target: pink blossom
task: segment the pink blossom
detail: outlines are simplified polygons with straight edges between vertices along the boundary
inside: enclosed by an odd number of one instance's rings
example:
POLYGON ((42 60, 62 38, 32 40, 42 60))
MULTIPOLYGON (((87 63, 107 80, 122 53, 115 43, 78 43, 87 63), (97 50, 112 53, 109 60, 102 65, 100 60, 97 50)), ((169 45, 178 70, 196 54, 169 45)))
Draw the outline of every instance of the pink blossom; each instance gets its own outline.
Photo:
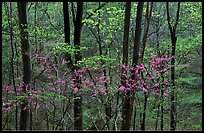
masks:
POLYGON ((48 75, 48 79, 51 79, 53 77, 49 76, 48 75))
POLYGON ((77 70, 76 73, 81 73, 85 71, 82 70, 77 70))
POLYGON ((126 66, 122 64, 122 69, 123 69, 127 70, 127 66, 126 66))
POLYGON ((65 81, 63 79, 62 82, 61 80, 62 84, 65 84, 65 81))
POLYGON ((45 65, 47 61, 46 57, 43 57, 43 62, 45 65))
POLYGON ((88 84, 91 86, 94 86, 94 84, 92 83, 88 84))
POLYGON ((131 72, 132 71, 136 69, 133 67, 130 68, 131 72))
POLYGON ((37 94, 37 91, 31 90, 31 92, 35 94, 36 92, 37 94))
POLYGON ((76 91, 79 89, 76 87, 74 87, 73 90, 76 91))
POLYGON ((141 65, 137 66, 138 69, 145 69, 143 64, 139 64, 141 65))
POLYGON ((126 88, 126 90, 130 90, 130 88, 126 88))
POLYGON ((56 84, 61 82, 61 80, 59 78, 56 82, 56 84))
POLYGON ((13 86, 5 86, 6 91, 10 91, 12 87, 13 86))
POLYGON ((53 91, 56 91, 56 88, 52 88, 49 90, 53 91))
POLYGON ((142 90, 145 92, 149 92, 143 87, 142 90))
POLYGON ((28 105, 24 107, 23 110, 26 110, 28 106, 28 105))
POLYGON ((125 89, 125 87, 121 85, 119 89, 119 91, 124 91, 125 89))
POLYGON ((88 80, 86 77, 85 84, 89 85, 87 84, 90 84, 89 78, 88 80))
POLYGON ((40 106, 37 104, 36 109, 37 110, 38 110, 40 106))
POLYGON ((102 88, 101 92, 102 92, 106 95, 107 94, 104 88, 103 90, 102 88))
POLYGON ((168 83, 168 80, 164 80, 164 83, 168 83))
POLYGON ((95 96, 94 97, 99 93, 97 92, 95 93, 91 96, 95 96))
POLYGON ((127 74, 126 73, 122 73, 122 77, 123 75, 126 79, 127 78, 127 74))
POLYGON ((66 72, 62 75, 65 76, 67 75, 67 72, 66 72))
POLYGON ((164 92, 164 96, 168 96, 168 94, 164 92))
POLYGON ((7 107, 2 107, 2 111, 9 111, 11 108, 10 107, 6 108, 7 107))
POLYGON ((160 84, 156 84, 152 87, 158 87, 159 85, 160 84))

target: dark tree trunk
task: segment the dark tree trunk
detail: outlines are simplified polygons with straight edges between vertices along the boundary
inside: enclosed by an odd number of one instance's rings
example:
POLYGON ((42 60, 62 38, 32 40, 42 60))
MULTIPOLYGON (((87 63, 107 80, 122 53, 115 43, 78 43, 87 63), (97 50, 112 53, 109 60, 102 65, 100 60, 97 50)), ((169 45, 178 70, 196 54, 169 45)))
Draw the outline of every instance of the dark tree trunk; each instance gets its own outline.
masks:
MULTIPOLYGON (((145 25, 143 38, 142 43, 142 49, 140 59, 141 64, 143 61, 145 49, 148 37, 149 27, 150 27, 150 23, 152 12, 153 6, 153 2, 151 2, 150 7, 150 11, 149 8, 149 2, 147 2, 146 12, 145 21, 145 25)), ((144 92, 144 105, 143 116, 141 126, 141 130, 145 130, 146 113, 146 111, 147 101, 148 97, 146 92, 144 92)), ((143 79, 143 72, 141 72, 142 77, 143 79)))
POLYGON ((149 29, 150 25, 151 18, 153 7, 153 2, 150 3, 150 11, 149 8, 149 2, 147 2, 146 14, 145 19, 145 25, 146 23, 143 37, 142 45, 141 58, 141 62, 143 62, 144 54, 147 40, 148 36, 149 29))
POLYGON ((147 101, 148 97, 146 92, 144 92, 144 100, 143 113, 142 117, 141 130, 145 130, 145 125, 146 115, 147 101))
MULTIPOLYGON (((171 75, 172 87, 172 91, 170 95, 171 106, 170 115, 170 130, 176 130, 176 116, 175 97, 175 69, 173 66, 171 69, 171 75)), ((176 20, 174 26, 172 26, 170 22, 171 20, 170 21, 169 6, 167 1, 166 5, 167 9, 167 19, 169 27, 171 37, 172 47, 172 57, 175 57, 176 49, 176 39, 177 41, 176 33, 176 29, 178 22, 179 18, 180 2, 178 2, 178 6, 177 11, 176 20)), ((175 58, 172 58, 171 63, 171 65, 175 65, 175 58)))
MULTIPOLYGON (((75 55, 75 63, 76 63, 82 59, 82 56, 80 50, 80 39, 82 26, 82 22, 83 6, 83 2, 77 2, 77 7, 76 18, 74 22, 74 28, 75 26, 74 35, 74 45, 76 50, 75 55)), ((74 126, 75 130, 83 130, 82 107, 82 96, 80 94, 76 94, 78 95, 75 95, 74 104, 74 126)), ((76 76, 76 80, 75 83, 77 84, 77 88, 79 89, 80 92, 81 80, 79 76, 76 76)), ((81 68, 77 66, 76 65, 75 70, 79 70, 81 68)))
MULTIPOLYGON (((128 62, 128 54, 129 44, 128 46, 129 40, 129 32, 130 22, 131 2, 126 2, 125 15, 124 23, 124 27, 123 44, 123 57, 122 64, 126 66, 127 66, 128 62)), ((128 115, 130 115, 129 105, 130 107, 129 97, 128 97, 125 95, 124 94, 122 101, 123 105, 122 110, 122 121, 121 130, 129 130, 130 128, 130 122, 129 118, 132 117, 128 115)), ((121 86, 122 84, 125 88, 127 87, 126 82, 126 77, 122 75, 124 73, 126 74, 127 73, 125 69, 123 68, 122 68, 121 81, 121 86)))
POLYGON ((135 32, 134 44, 133 51, 133 59, 132 63, 134 67, 135 66, 138 64, 139 58, 139 51, 141 32, 142 15, 142 14, 144 2, 139 2, 137 9, 136 25, 135 32))
MULTIPOLYGON (((65 40, 65 44, 66 42, 69 47, 70 45, 70 26, 69 11, 69 6, 68 2, 63 2, 63 8, 64 22, 64 28, 65 40)), ((68 69, 69 67, 72 71, 73 69, 73 62, 71 58, 71 56, 69 52, 67 52, 65 56, 66 61, 69 63, 67 63, 68 69)))
MULTIPOLYGON (((135 66, 138 64, 139 58, 139 47, 140 43, 141 29, 142 16, 143 6, 144 2, 139 2, 137 9, 136 23, 135 34, 134 42, 133 53, 133 58, 132 65, 135 66)), ((125 112, 124 120, 125 118, 124 122, 126 127, 126 130, 129 130, 130 129, 130 125, 131 117, 133 109, 133 105, 134 101, 133 102, 134 92, 132 93, 129 91, 127 91, 125 95, 126 95, 124 101, 123 105, 125 106, 123 107, 126 113, 125 112)), ((132 72, 131 77, 132 81, 136 79, 136 78, 133 71, 132 72)))
MULTIPOLYGON (((31 70, 30 57, 29 42, 28 38, 27 23, 27 3, 25 2, 19 2, 17 3, 19 18, 19 23, 21 39, 22 58, 23 60, 23 81, 24 83, 23 88, 23 92, 26 93, 26 85, 28 85, 30 84, 31 74, 31 70)), ((28 129, 29 119, 29 110, 28 108, 24 109, 28 104, 28 102, 25 98, 22 102, 21 106, 20 123, 20 130, 26 130, 28 129)))
MULTIPOLYGON (((10 36, 11 52, 11 68, 12 82, 16 96, 17 96, 17 92, 15 80, 15 71, 14 58, 15 54, 14 50, 13 37, 13 24, 12 20, 13 16, 12 5, 10 1, 9 5, 10 9, 9 10, 6 2, 4 3, 5 9, 5 13, 7 13, 8 19, 9 28, 10 36)), ((18 106, 16 106, 15 109, 15 127, 17 131, 18 129, 18 106)))

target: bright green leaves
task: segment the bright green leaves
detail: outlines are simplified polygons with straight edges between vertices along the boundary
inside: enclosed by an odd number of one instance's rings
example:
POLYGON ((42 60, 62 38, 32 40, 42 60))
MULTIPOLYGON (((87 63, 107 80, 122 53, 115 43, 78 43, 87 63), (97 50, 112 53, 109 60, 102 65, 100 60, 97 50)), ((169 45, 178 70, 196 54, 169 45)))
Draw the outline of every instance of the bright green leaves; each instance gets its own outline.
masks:
POLYGON ((78 61, 78 65, 81 65, 79 66, 85 67, 87 65, 91 68, 95 68, 106 67, 110 65, 110 63, 113 63, 116 59, 111 58, 107 56, 93 56, 91 57, 82 59, 81 61, 78 61), (104 62, 103 66, 101 66, 101 62, 104 62))
POLYGON ((76 48, 73 46, 69 45, 66 43, 54 43, 49 45, 50 49, 52 49, 50 53, 50 54, 54 55, 58 54, 67 53, 67 52, 73 56, 75 56, 73 55, 77 52, 82 52, 83 50, 87 50, 87 48, 83 46, 78 47, 80 48, 76 48))
POLYGON ((180 31, 184 37, 185 36, 188 35, 193 36, 197 34, 201 34, 202 32, 202 3, 200 2, 181 2, 181 9, 179 25, 181 27, 177 27, 182 30, 180 31))
POLYGON ((194 59, 195 54, 192 53, 195 53, 195 48, 199 46, 201 46, 202 37, 203 36, 199 35, 195 37, 177 38, 179 39, 177 39, 177 43, 176 50, 178 55, 183 56, 181 55, 186 55, 185 57, 186 59, 186 57, 189 58, 189 59, 187 60, 191 61, 189 60, 190 58, 193 59, 194 59), (188 57, 189 56, 191 57, 188 57))

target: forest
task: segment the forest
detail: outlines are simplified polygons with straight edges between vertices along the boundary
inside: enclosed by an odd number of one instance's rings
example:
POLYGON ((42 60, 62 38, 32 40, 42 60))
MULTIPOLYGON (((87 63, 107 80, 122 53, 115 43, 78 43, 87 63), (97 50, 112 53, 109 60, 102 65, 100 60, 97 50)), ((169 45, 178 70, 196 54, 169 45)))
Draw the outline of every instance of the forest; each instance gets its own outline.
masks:
POLYGON ((24 130, 31 131, 126 131, 202 131, 202 2, 2 2, 2 131, 11 131, 24 130))

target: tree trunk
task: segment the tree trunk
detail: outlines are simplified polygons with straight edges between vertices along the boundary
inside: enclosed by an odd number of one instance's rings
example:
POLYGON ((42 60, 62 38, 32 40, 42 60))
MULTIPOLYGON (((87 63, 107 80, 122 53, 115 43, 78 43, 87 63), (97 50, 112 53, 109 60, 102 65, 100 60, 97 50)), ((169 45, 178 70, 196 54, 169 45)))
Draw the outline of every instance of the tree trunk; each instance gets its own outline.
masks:
MULTIPOLYGON (((6 1, 4 4, 5 6, 5 14, 7 11, 8 20, 10 34, 10 38, 11 50, 12 51, 11 54, 11 68, 12 82, 16 96, 17 96, 17 92, 15 80, 15 71, 14 58, 15 54, 14 56, 15 53, 14 51, 13 38, 13 27, 12 23, 13 24, 12 20, 13 16, 12 5, 10 1, 9 5, 10 9, 9 10, 11 12, 8 12, 8 8, 6 1), (7 6, 7 10, 6 9, 7 6)), ((16 106, 15 109, 15 127, 17 131, 18 129, 18 106, 16 106)))
MULTIPOLYGON (((142 49, 140 59, 141 64, 143 61, 145 49, 147 41, 148 35, 150 24, 151 17, 152 13, 153 6, 153 2, 151 2, 150 8, 150 12, 149 9, 149 2, 147 2, 146 12, 145 21, 145 25, 143 38, 142 43, 142 49)), ((143 116, 141 126, 141 130, 145 130, 145 125, 146 115, 146 111, 147 101, 148 97, 146 92, 144 92, 144 105, 143 116)), ((141 72, 142 77, 143 79, 143 72, 141 72)))
MULTIPOLYGON (((31 78, 31 70, 30 57, 29 42, 28 38, 27 23, 27 3, 25 2, 19 2, 17 3, 19 18, 19 23, 21 39, 22 58, 23 60, 23 83, 24 81, 23 88, 23 92, 26 93, 26 86, 27 84, 28 86, 27 90, 28 89, 29 89, 30 80, 31 78)), ((24 109, 28 104, 28 102, 25 98, 22 102, 21 106, 20 123, 20 130, 26 130, 28 129, 29 117, 29 110, 28 108, 24 109)))
MULTIPOLYGON (((129 38, 129 32, 130 22, 131 2, 126 2, 125 15, 124 23, 124 27, 123 44, 123 57, 122 64, 126 66, 127 66, 128 62, 128 54, 129 44, 128 46, 129 38)), ((123 105, 122 110, 122 123, 121 130, 129 130, 130 128, 130 122, 129 118, 132 117, 128 115, 130 115, 129 107, 127 106, 130 106, 129 98, 124 94, 122 101, 123 105)), ((121 81, 121 85, 125 87, 125 88, 127 87, 126 82, 127 79, 126 79, 124 75, 123 77, 123 73, 125 74, 128 72, 122 67, 121 81)))
MULTIPOLYGON (((175 98, 175 91, 174 93, 175 89, 175 67, 172 67, 171 70, 171 76, 172 86, 172 90, 170 96, 171 107, 170 114, 170 130, 176 130, 176 112, 175 101, 176 103, 175 98)), ((171 37, 172 47, 172 57, 175 57, 176 43, 177 38, 176 35, 176 29, 178 22, 179 18, 180 2, 178 2, 178 6, 177 11, 176 20, 174 26, 172 26, 170 22, 169 7, 168 2, 166 3, 167 11, 167 19, 169 27, 171 37)), ((171 63, 171 65, 175 66, 175 58, 172 58, 171 63)))
MULTIPOLYGON (((66 42, 69 47, 70 45, 70 26, 69 11, 69 6, 68 2, 63 2, 63 8, 64 22, 64 28, 65 40, 65 44, 66 42)), ((67 52, 65 56, 66 61, 68 62, 67 65, 69 69, 70 67, 72 71, 73 69, 73 62, 71 58, 71 56, 69 52, 67 52)))
POLYGON ((144 100, 143 113, 142 117, 141 130, 145 130, 145 125, 146 115, 147 101, 148 97, 146 92, 144 92, 144 100))
POLYGON ((146 25, 144 29, 144 32, 142 44, 141 59, 140 57, 141 61, 142 62, 143 62, 144 54, 147 40, 148 36, 149 29, 150 25, 151 18, 153 7, 153 2, 151 2, 150 7, 150 12, 149 9, 149 2, 147 2, 147 6, 146 11, 145 21, 146 25))
MULTIPOLYGON (((142 16, 143 6, 144 2, 139 2, 137 9, 136 25, 135 32, 134 44, 133 53, 133 58, 132 65, 135 66, 137 65, 139 58, 139 48, 141 32, 141 28, 142 16)), ((123 127, 126 129, 124 130, 129 130, 130 128, 130 124, 131 118, 133 107, 133 101, 134 93, 129 92, 131 91, 126 91, 126 94, 123 95, 126 95, 124 99, 123 108, 123 109, 125 113, 123 117, 123 127)), ((131 72, 132 74, 131 79, 134 80, 136 79, 133 71, 131 72)))
MULTIPOLYGON (((82 26, 82 22, 83 6, 83 2, 77 2, 77 9, 76 18, 74 22, 74 28, 75 26, 74 35, 74 45, 76 50, 75 53, 75 63, 76 63, 82 59, 82 57, 80 49, 80 39, 82 26)), ((83 130, 82 111, 82 97, 80 93, 79 92, 76 96, 75 94, 74 103, 74 126, 75 130, 83 130)), ((76 84, 79 91, 80 91, 81 85, 81 80, 79 76, 76 76, 75 84, 76 84)), ((78 67, 77 65, 75 68, 76 71, 80 69, 79 65, 78 67)))
POLYGON ((141 32, 142 15, 143 7, 144 2, 139 2, 137 9, 136 25, 135 32, 134 44, 133 51, 133 59, 132 63, 134 67, 135 66, 138 64, 139 56, 139 51, 141 32))

